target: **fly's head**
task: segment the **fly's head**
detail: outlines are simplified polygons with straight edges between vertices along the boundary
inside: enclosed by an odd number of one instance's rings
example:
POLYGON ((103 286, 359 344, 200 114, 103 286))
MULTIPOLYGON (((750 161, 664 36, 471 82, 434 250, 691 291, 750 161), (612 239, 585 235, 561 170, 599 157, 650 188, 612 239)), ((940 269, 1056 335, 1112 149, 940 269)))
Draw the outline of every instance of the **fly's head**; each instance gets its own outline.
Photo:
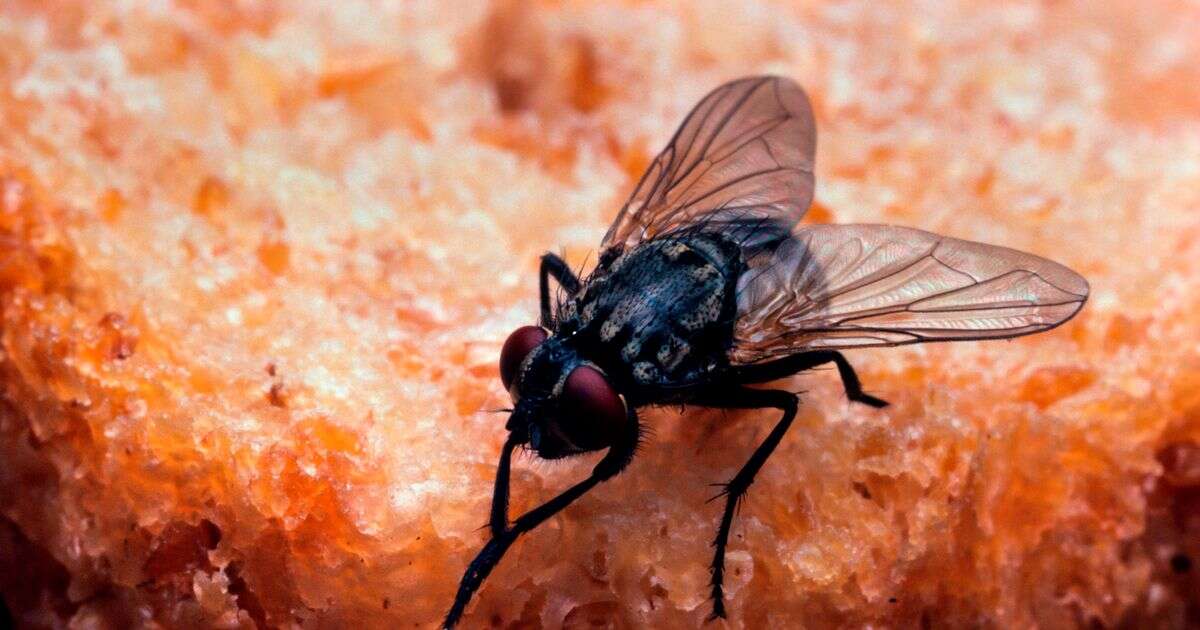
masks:
POLYGON ((544 328, 527 325, 513 332, 503 346, 500 359, 500 375, 513 400, 514 409, 505 428, 516 433, 519 441, 528 444, 541 458, 554 459, 609 447, 623 434, 628 417, 625 399, 612 386, 603 372, 596 366, 582 359, 562 338, 554 337, 544 328))

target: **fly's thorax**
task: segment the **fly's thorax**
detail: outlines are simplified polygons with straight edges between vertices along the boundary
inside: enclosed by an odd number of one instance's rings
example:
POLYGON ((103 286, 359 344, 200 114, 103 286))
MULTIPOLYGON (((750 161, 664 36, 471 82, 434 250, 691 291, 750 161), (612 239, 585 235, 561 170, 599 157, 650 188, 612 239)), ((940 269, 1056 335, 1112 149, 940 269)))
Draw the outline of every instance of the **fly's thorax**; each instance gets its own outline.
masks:
POLYGON ((695 381, 720 366, 731 339, 735 315, 737 278, 744 266, 738 246, 719 234, 700 232, 650 241, 621 253, 589 277, 580 292, 560 310, 562 329, 577 335, 587 357, 600 363, 616 378, 632 388, 674 387, 695 381))

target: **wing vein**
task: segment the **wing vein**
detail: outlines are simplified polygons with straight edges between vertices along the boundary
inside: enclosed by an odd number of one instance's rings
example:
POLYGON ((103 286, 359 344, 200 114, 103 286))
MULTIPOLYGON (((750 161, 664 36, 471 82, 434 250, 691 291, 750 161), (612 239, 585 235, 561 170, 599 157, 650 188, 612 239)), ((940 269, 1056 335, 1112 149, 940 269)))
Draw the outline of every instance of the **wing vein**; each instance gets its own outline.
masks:
POLYGON ((876 225, 809 225, 796 231, 770 258, 755 260, 739 282, 735 341, 728 355, 733 364, 754 363, 809 350, 903 345, 911 343, 1009 338, 1051 329, 1073 318, 1088 298, 1088 285, 1082 277, 1057 263, 1015 250, 935 235, 915 229, 876 225))

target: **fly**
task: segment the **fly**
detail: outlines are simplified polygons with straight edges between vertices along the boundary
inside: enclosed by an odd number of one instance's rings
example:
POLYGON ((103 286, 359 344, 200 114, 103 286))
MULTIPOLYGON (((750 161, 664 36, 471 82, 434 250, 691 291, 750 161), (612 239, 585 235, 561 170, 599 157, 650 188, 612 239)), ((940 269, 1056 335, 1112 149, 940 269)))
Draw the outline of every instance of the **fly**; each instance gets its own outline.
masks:
POLYGON ((724 556, 737 505, 788 429, 797 413, 798 395, 785 390, 750 388, 828 363, 836 366, 849 400, 879 408, 888 403, 866 393, 842 350, 926 342, 1009 338, 1051 329, 1074 317, 1089 296, 1086 279, 1060 264, 1015 250, 886 225, 797 225, 813 198, 816 136, 811 106, 805 92, 789 78, 745 77, 718 87, 699 102, 648 169, 602 241, 597 267, 582 281, 557 255, 543 255, 539 272, 540 325, 517 328, 504 343, 499 360, 501 378, 513 401, 495 483, 489 523, 491 538, 467 568, 443 626, 454 627, 471 598, 514 541, 629 465, 642 432, 637 410, 644 406, 676 403, 727 409, 776 409, 782 417, 733 478, 723 485, 724 509, 715 535, 711 574, 712 617, 724 617, 724 556), (548 460, 607 449, 587 478, 511 522, 508 516, 510 462, 519 445, 548 460), (561 286, 562 299, 551 301, 549 278, 561 286))

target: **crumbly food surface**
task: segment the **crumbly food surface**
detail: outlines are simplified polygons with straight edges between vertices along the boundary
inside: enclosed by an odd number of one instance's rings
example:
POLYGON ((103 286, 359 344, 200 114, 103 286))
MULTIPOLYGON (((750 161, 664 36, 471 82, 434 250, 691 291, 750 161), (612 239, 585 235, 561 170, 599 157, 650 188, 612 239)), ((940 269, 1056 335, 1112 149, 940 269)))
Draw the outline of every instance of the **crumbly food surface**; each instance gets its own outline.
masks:
MULTIPOLYGON (((843 3, 612 2, 87 2, 13 0, 0 7, 0 588, 8 617, 28 627, 434 627, 482 538, 505 417, 485 410, 507 406, 495 363, 505 335, 536 318, 536 256, 551 248, 582 265, 650 158, 702 94, 733 76, 769 72, 793 76, 811 95, 819 129, 813 222, 890 222, 1031 251, 1078 269, 1092 284, 1092 300, 1069 325, 1028 339, 851 352, 869 391, 893 403, 883 412, 848 404, 829 370, 789 379, 780 386, 804 391, 801 415, 742 505, 727 554, 728 627, 947 627, 1181 626, 1200 624, 1200 90, 1200 7, 1190 2, 843 3)), ((463 627, 696 627, 708 613, 708 563, 720 505, 705 502, 769 431, 773 413, 662 409, 643 415, 655 434, 628 469, 516 544, 471 605, 463 627)), ((592 459, 550 464, 522 458, 515 470, 513 510, 527 509, 588 472, 592 459)))

